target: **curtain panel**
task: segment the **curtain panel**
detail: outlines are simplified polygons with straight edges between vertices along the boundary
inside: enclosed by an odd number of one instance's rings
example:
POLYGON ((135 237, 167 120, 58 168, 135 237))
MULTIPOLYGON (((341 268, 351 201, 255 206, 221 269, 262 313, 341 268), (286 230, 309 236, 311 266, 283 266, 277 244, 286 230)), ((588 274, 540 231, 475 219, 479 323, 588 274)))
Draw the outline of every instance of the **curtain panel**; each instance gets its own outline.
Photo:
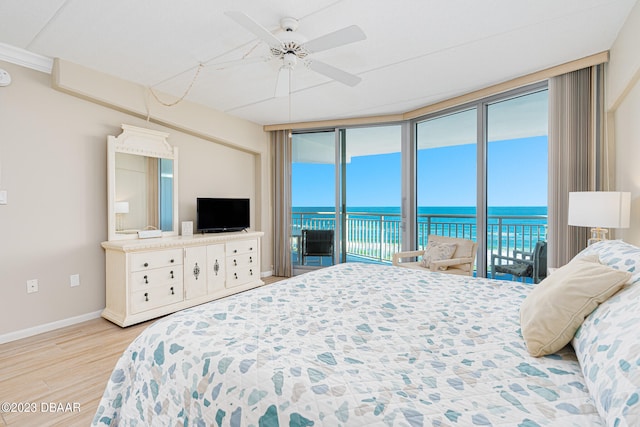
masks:
POLYGON ((606 190, 610 185, 610 168, 612 151, 608 149, 608 142, 605 137, 604 92, 604 67, 602 64, 554 77, 549 80, 549 141, 548 222, 548 267, 558 267, 564 265, 580 251, 586 247, 590 229, 568 225, 568 204, 569 192, 606 190))
POLYGON ((274 222, 273 226, 274 234, 273 240, 274 244, 274 275, 282 277, 292 277, 292 270, 290 236, 291 224, 291 177, 292 147, 290 135, 290 130, 271 131, 273 170, 272 180, 274 192, 274 222))

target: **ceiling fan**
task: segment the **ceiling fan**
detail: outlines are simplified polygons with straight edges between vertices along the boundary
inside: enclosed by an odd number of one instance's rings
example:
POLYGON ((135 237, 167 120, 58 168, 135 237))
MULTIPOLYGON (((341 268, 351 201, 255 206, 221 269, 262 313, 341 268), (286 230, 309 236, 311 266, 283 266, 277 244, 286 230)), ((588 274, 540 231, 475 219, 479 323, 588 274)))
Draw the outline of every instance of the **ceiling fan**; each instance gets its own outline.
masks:
POLYGON ((284 32, 281 36, 277 37, 246 14, 238 11, 228 11, 224 13, 267 44, 270 49, 271 57, 283 61, 278 74, 275 93, 275 97, 287 96, 289 93, 291 73, 299 59, 310 69, 318 73, 349 86, 355 86, 361 81, 360 77, 323 62, 308 57, 312 54, 366 39, 366 35, 358 26, 354 25, 338 30, 308 41, 296 31, 298 27, 298 22, 295 18, 287 17, 281 19, 280 24, 284 32))

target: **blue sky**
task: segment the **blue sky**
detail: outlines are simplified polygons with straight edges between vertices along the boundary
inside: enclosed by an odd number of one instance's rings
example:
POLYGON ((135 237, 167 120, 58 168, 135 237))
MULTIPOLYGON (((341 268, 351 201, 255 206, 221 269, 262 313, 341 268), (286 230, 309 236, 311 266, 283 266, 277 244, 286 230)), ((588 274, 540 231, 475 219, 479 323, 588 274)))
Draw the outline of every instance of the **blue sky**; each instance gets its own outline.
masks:
MULTIPOLYGON (((488 206, 547 206, 547 136, 490 142, 488 152, 488 206)), ((418 151, 418 206, 474 206, 476 201, 476 144, 464 144, 418 151)), ((347 167, 347 204, 352 207, 381 206, 399 206, 401 194, 400 153, 353 157, 347 167)), ((334 206, 335 167, 329 164, 294 163, 292 173, 292 206, 334 206)))

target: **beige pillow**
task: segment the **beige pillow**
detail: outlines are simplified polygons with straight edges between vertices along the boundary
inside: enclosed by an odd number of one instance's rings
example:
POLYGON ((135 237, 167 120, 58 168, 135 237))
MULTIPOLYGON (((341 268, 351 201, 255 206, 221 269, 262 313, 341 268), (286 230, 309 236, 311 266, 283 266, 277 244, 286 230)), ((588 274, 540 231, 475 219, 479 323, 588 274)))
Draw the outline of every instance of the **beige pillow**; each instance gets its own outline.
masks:
POLYGON ((454 243, 445 243, 433 241, 429 241, 425 250, 423 257, 422 255, 422 260, 421 265, 426 268, 431 268, 432 261, 438 261, 442 260, 451 259, 456 249, 457 245, 454 243))
POLYGON ((613 269, 598 262, 596 258, 587 257, 576 259, 555 271, 535 287, 522 304, 520 311, 521 331, 529 352, 533 356, 537 357, 555 353, 569 343, 584 320, 596 307, 617 292, 631 277, 630 273, 613 269))
MULTIPOLYGON (((453 258, 467 258, 473 256, 473 252, 474 242, 467 240, 457 244, 457 248, 453 255, 453 258)), ((460 269, 465 271, 469 271, 474 266, 470 263, 466 263, 462 264, 451 265, 447 268, 456 269, 460 269)))

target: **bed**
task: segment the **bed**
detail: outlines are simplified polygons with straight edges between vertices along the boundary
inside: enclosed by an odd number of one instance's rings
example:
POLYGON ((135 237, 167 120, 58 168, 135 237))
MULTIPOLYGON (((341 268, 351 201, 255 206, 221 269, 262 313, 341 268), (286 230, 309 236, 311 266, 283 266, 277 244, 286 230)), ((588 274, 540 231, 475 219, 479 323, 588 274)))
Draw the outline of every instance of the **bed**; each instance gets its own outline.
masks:
POLYGON ((533 358, 522 335, 520 309, 533 287, 527 284, 459 276, 380 265, 349 263, 326 268, 179 312, 153 323, 132 343, 115 366, 93 421, 93 425, 268 426, 573 426, 634 425, 638 415, 640 335, 630 322, 640 322, 639 301, 640 250, 617 240, 619 247, 601 246, 578 256, 599 254, 599 262, 611 269, 631 270, 622 290, 604 301, 581 325, 572 343, 549 355, 533 358))

